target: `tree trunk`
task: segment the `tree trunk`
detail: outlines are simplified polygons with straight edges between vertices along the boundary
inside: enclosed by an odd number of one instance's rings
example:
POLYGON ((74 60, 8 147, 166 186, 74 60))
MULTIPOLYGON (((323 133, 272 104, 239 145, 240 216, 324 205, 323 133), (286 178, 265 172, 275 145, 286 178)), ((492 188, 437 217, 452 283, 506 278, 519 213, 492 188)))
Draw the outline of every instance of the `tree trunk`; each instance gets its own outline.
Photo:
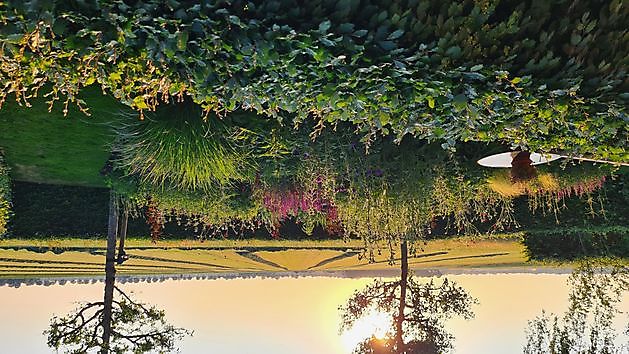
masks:
POLYGON ((407 243, 404 239, 401 244, 401 269, 400 292, 400 298, 398 312, 395 325, 396 334, 396 345, 397 353, 404 353, 403 329, 404 315, 406 304, 406 295, 408 282, 408 256, 407 243))
POLYGON ((128 220, 128 212, 125 208, 120 219, 118 233, 120 239, 117 260, 117 264, 121 264, 127 259, 126 254, 124 250, 124 245, 126 237, 128 220))
POLYGON ((109 214, 105 271, 106 275, 105 280, 104 303, 102 323, 103 330, 101 354, 107 354, 109 351, 109 347, 111 332, 112 310, 113 295, 115 282, 115 258, 116 238, 118 230, 118 209, 115 195, 113 191, 110 192, 109 214))

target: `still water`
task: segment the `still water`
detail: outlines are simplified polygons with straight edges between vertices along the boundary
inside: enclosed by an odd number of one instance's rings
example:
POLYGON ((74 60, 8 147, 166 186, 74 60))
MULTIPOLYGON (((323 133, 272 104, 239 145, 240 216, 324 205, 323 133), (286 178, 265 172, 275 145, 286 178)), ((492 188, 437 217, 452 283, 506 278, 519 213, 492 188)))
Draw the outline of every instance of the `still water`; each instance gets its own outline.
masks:
MULTIPOLYGON (((168 323, 194 331, 194 335, 184 337, 177 345, 181 353, 255 353, 294 354, 351 353, 357 343, 377 332, 382 319, 376 314, 359 323, 351 330, 339 335, 339 309, 354 292, 373 281, 374 277, 349 277, 345 274, 308 276, 269 275, 219 278, 212 276, 158 277, 118 277, 117 286, 135 299, 165 311, 168 323)), ((454 319, 447 322, 447 329, 454 334, 455 353, 519 353, 524 345, 527 322, 540 314, 542 310, 561 314, 567 309, 569 289, 566 283, 569 274, 563 272, 553 273, 500 273, 448 274, 447 278, 459 284, 478 300, 478 304, 473 306, 475 316, 472 320, 454 319)), ((48 328, 52 315, 63 315, 77 307, 77 303, 103 300, 103 279, 82 278, 81 283, 75 281, 39 280, 20 281, 0 280, 0 339, 3 353, 50 353, 43 331, 48 328)), ((629 311, 629 297, 626 293, 618 310, 629 311)), ((624 317, 617 321, 618 328, 624 328, 624 317)), ((421 277, 420 281, 428 281, 429 277, 421 277)), ((627 342, 626 336, 617 339, 627 342)))

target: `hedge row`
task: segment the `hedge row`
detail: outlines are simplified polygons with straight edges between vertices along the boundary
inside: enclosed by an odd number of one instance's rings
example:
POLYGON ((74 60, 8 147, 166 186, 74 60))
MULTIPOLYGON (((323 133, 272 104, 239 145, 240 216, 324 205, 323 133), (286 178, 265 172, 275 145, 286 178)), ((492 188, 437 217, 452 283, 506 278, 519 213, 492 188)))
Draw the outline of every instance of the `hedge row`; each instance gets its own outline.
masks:
POLYGON ((621 226, 612 226, 614 227, 591 228, 560 228, 548 230, 531 231, 527 231, 524 236, 523 242, 526 247, 526 252, 529 259, 541 260, 546 259, 550 259, 569 260, 584 257, 595 257, 599 256, 608 257, 612 256, 619 257, 629 257, 629 227, 621 226))
POLYGON ((3 154, 0 151, 0 236, 4 235, 7 231, 7 225, 10 217, 12 213, 11 208, 12 205, 11 200, 11 184, 9 174, 9 169, 5 163, 3 154))

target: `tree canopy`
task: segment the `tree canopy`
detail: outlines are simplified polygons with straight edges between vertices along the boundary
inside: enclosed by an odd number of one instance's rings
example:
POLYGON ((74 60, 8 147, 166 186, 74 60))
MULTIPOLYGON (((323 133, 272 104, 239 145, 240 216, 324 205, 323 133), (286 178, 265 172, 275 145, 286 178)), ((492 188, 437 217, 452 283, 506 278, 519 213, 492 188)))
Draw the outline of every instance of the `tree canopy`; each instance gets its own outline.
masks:
POLYGON ((451 149, 457 141, 504 141, 514 146, 543 151, 558 150, 577 155, 585 154, 617 161, 627 161, 627 45, 629 41, 626 32, 629 9, 624 1, 521 1, 497 0, 450 2, 431 0, 410 0, 392 3, 380 0, 307 1, 203 1, 59 1, 9 1, 0 6, 0 85, 0 103, 12 94, 23 105, 36 95, 46 94, 51 103, 60 99, 65 106, 73 102, 86 109, 79 95, 82 88, 94 84, 141 113, 152 109, 172 96, 189 96, 206 110, 223 114, 239 109, 248 109, 295 124, 314 119, 317 129, 342 122, 352 122, 367 144, 378 134, 393 135, 399 140, 406 135, 437 141, 451 149))

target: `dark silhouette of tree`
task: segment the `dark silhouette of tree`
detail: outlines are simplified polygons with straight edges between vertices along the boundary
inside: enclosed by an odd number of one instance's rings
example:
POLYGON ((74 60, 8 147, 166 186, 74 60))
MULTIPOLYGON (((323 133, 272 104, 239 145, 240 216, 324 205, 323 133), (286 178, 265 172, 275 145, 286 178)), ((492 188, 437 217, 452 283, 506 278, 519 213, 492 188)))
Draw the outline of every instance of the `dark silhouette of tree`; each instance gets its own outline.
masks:
POLYGON ((527 340, 524 350, 524 354, 553 353, 600 354, 625 353, 629 352, 629 343, 625 343, 618 346, 614 343, 618 333, 613 324, 614 319, 618 316, 627 317, 625 335, 629 337, 629 313, 620 310, 616 307, 629 290, 629 267, 616 260, 587 260, 578 266, 573 272, 568 281, 571 288, 569 299, 569 307, 563 317, 553 314, 542 313, 542 315, 529 322, 526 332, 527 340))
POLYGON ((99 351, 103 353, 125 353, 129 352, 140 353, 155 350, 161 352, 173 352, 175 348, 175 342, 190 332, 183 329, 174 327, 166 322, 164 312, 153 307, 148 307, 144 304, 135 301, 116 286, 113 294, 111 306, 102 301, 86 303, 63 317, 53 317, 49 328, 45 333, 48 337, 47 342, 50 347, 69 353, 82 353, 99 351), (105 328, 106 323, 105 312, 108 307, 112 310, 109 320, 109 328, 105 328), (104 333, 109 333, 105 338, 104 333))
POLYGON ((391 281, 376 280, 361 290, 354 293, 345 306, 340 307, 341 313, 341 332, 349 329, 360 319, 373 311, 389 314, 391 318, 390 327, 382 339, 372 337, 365 340, 355 348, 354 353, 388 354, 433 353, 445 353, 453 348, 452 342, 453 338, 444 327, 444 321, 455 316, 461 316, 467 319, 474 317, 470 306, 477 302, 461 287, 446 279, 439 285, 433 280, 425 284, 418 283, 408 271, 408 252, 405 240, 401 244, 401 275, 399 280, 391 281))
MULTIPOLYGON (((49 329, 44 332, 47 336, 47 345, 58 350, 62 348, 67 353, 82 353, 98 351, 103 354, 132 352, 141 353, 156 350, 162 352, 171 352, 175 350, 175 341, 192 333, 184 329, 174 327, 166 322, 164 312, 153 307, 148 307, 144 304, 135 301, 115 285, 116 239, 119 224, 126 229, 126 217, 120 224, 118 218, 118 206, 113 191, 110 200, 110 208, 105 271, 106 275, 103 301, 93 302, 84 304, 64 317, 52 317, 49 329)), ((127 230, 121 229, 121 236, 120 255, 124 255, 124 235, 127 230)))

